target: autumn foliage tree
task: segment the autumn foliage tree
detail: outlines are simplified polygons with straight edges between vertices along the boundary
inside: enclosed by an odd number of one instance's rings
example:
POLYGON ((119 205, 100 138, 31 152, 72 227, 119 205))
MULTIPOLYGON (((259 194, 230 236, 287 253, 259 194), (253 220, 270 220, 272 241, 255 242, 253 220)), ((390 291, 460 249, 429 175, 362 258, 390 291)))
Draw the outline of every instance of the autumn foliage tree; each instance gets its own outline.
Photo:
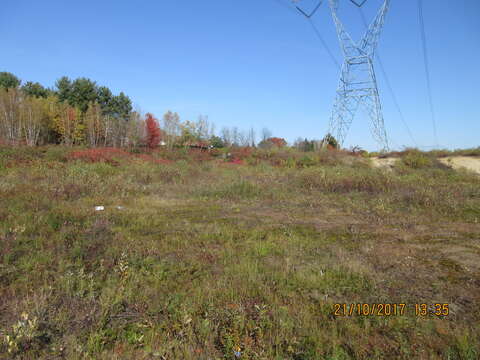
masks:
POLYGON ((152 114, 148 113, 147 112, 145 121, 146 127, 146 141, 147 147, 152 148, 150 149, 157 147, 161 139, 161 131, 158 125, 158 121, 152 114))
POLYGON ((284 147, 288 144, 287 143, 283 138, 274 137, 270 137, 272 138, 266 139, 275 146, 280 147, 284 147))
POLYGON ((286 146, 287 144, 287 142, 282 138, 275 137, 271 137, 264 140, 259 143, 259 147, 262 148, 269 148, 276 147, 281 148, 286 146))

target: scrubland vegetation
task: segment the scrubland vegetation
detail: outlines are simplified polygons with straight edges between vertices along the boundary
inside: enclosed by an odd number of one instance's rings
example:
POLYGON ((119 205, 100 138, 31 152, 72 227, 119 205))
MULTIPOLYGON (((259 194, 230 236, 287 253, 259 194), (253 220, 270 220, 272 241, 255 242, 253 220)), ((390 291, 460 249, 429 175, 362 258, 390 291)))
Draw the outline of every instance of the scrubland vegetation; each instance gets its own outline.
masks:
POLYGON ((45 147, 0 147, 0 357, 7 359, 451 359, 478 359, 480 355, 480 184, 478 175, 464 171, 455 171, 439 163, 434 155, 411 151, 400 153, 392 171, 373 168, 367 155, 353 156, 340 151, 304 152, 292 149, 263 149, 242 148, 198 150, 184 148, 155 150, 45 146, 45 147), (334 303, 407 303, 405 314, 395 316, 334 316, 334 303), (449 316, 415 315, 414 304, 449 304, 449 316), (95 206, 105 206, 105 211, 94 211, 95 206))

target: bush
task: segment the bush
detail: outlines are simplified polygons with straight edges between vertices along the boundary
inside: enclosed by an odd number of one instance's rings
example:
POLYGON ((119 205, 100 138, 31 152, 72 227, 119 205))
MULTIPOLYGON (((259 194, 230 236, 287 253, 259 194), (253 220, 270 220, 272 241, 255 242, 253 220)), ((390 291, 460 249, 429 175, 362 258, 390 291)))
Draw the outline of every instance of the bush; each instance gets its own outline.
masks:
POLYGON ((280 148, 286 147, 287 143, 284 138, 272 137, 267 139, 261 141, 258 145, 259 148, 270 149, 275 147, 280 148))
POLYGON ((210 138, 210 143, 212 147, 217 149, 226 147, 225 146, 225 144, 221 138, 217 136, 212 136, 211 140, 210 138))
POLYGON ((417 150, 413 150, 406 153, 402 158, 402 163, 408 167, 415 169, 418 169, 432 167, 433 163, 432 159, 424 154, 417 150))
POLYGON ((115 148, 96 148, 92 149, 74 151, 68 155, 68 158, 72 160, 82 160, 88 162, 106 162, 114 164, 118 164, 118 159, 123 158, 128 158, 129 154, 123 150, 115 148))
POLYGON ((309 167, 313 166, 317 164, 317 162, 309 156, 305 156, 303 157, 297 161, 297 165, 300 167, 309 167))
POLYGON ((252 155, 253 149, 250 147, 235 147, 237 148, 233 148, 230 150, 231 158, 235 160, 244 160, 252 155))

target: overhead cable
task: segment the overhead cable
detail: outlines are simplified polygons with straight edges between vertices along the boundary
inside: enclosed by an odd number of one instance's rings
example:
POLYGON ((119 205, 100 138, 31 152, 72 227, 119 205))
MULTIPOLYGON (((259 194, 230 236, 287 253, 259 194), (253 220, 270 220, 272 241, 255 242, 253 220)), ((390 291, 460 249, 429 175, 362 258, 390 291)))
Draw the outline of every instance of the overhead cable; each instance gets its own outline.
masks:
MULTIPOLYGON (((401 120, 405 127, 410 138, 417 148, 418 144, 415 140, 409 126, 406 121, 402 110, 399 104, 396 96, 384 66, 378 51, 377 50, 376 57, 378 62, 380 66, 381 71, 388 89, 401 120)), ((359 8, 361 16, 364 25, 368 30, 368 24, 365 17, 364 13, 361 8, 359 8)))
POLYGON ((435 144, 438 146, 437 128, 436 121, 436 116, 433 101, 430 72, 428 55, 427 46, 427 41, 426 36, 424 19, 423 10, 423 4, 422 0, 418 0, 418 10, 420 25, 420 29, 422 45, 423 54, 427 85, 428 97, 431 115, 433 130, 435 144))
POLYGON ((298 7, 294 8, 286 4, 280 0, 273 0, 278 4, 287 9, 297 14, 300 13, 304 16, 309 23, 316 36, 321 43, 324 49, 327 53, 336 67, 340 70, 341 68, 339 63, 328 46, 321 33, 313 22, 311 18, 317 11, 320 6, 322 2, 320 1, 319 3, 310 14, 306 13, 298 7), (297 8, 298 12, 295 10, 297 8))

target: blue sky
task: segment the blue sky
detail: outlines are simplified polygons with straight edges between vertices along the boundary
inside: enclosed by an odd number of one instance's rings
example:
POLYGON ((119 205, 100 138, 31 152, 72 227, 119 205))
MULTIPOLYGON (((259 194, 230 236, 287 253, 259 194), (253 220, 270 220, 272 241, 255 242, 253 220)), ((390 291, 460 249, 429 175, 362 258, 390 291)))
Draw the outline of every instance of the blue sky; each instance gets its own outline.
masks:
MULTIPOLYGON (((168 110, 178 111, 182 119, 195 120, 200 114, 208 115, 218 129, 224 126, 237 126, 244 129, 268 127, 274 134, 292 141, 298 137, 321 138, 326 132, 339 76, 338 70, 304 18, 279 5, 278 1, 288 4, 288 0, 182 0, 169 1, 137 0, 84 0, 80 1, 50 0, 3 0, 0 12, 0 38, 1 44, 0 71, 10 71, 24 80, 36 81, 51 87, 60 76, 88 77, 118 92, 124 90, 144 112, 152 112, 158 117, 168 110)), ((480 146, 480 89, 480 72, 477 65, 480 54, 480 2, 476 0, 423 0, 439 146, 451 148, 480 146)), ((431 116, 429 111, 416 1, 393 0, 379 45, 379 52, 402 111, 417 143, 425 148, 434 145, 431 116)), ((378 65, 377 74, 387 130, 393 147, 412 146, 412 142, 393 103, 378 65)), ((314 21, 335 57, 341 62, 341 54, 332 19, 325 0, 314 21)), ((353 124, 345 145, 359 145, 368 149, 377 148, 369 132, 368 119, 358 115, 353 124)), ((344 20, 354 36, 361 28, 360 17, 344 0, 344 20)), ((380 6, 380 0, 367 0, 366 16, 373 18, 373 7, 380 6)))

